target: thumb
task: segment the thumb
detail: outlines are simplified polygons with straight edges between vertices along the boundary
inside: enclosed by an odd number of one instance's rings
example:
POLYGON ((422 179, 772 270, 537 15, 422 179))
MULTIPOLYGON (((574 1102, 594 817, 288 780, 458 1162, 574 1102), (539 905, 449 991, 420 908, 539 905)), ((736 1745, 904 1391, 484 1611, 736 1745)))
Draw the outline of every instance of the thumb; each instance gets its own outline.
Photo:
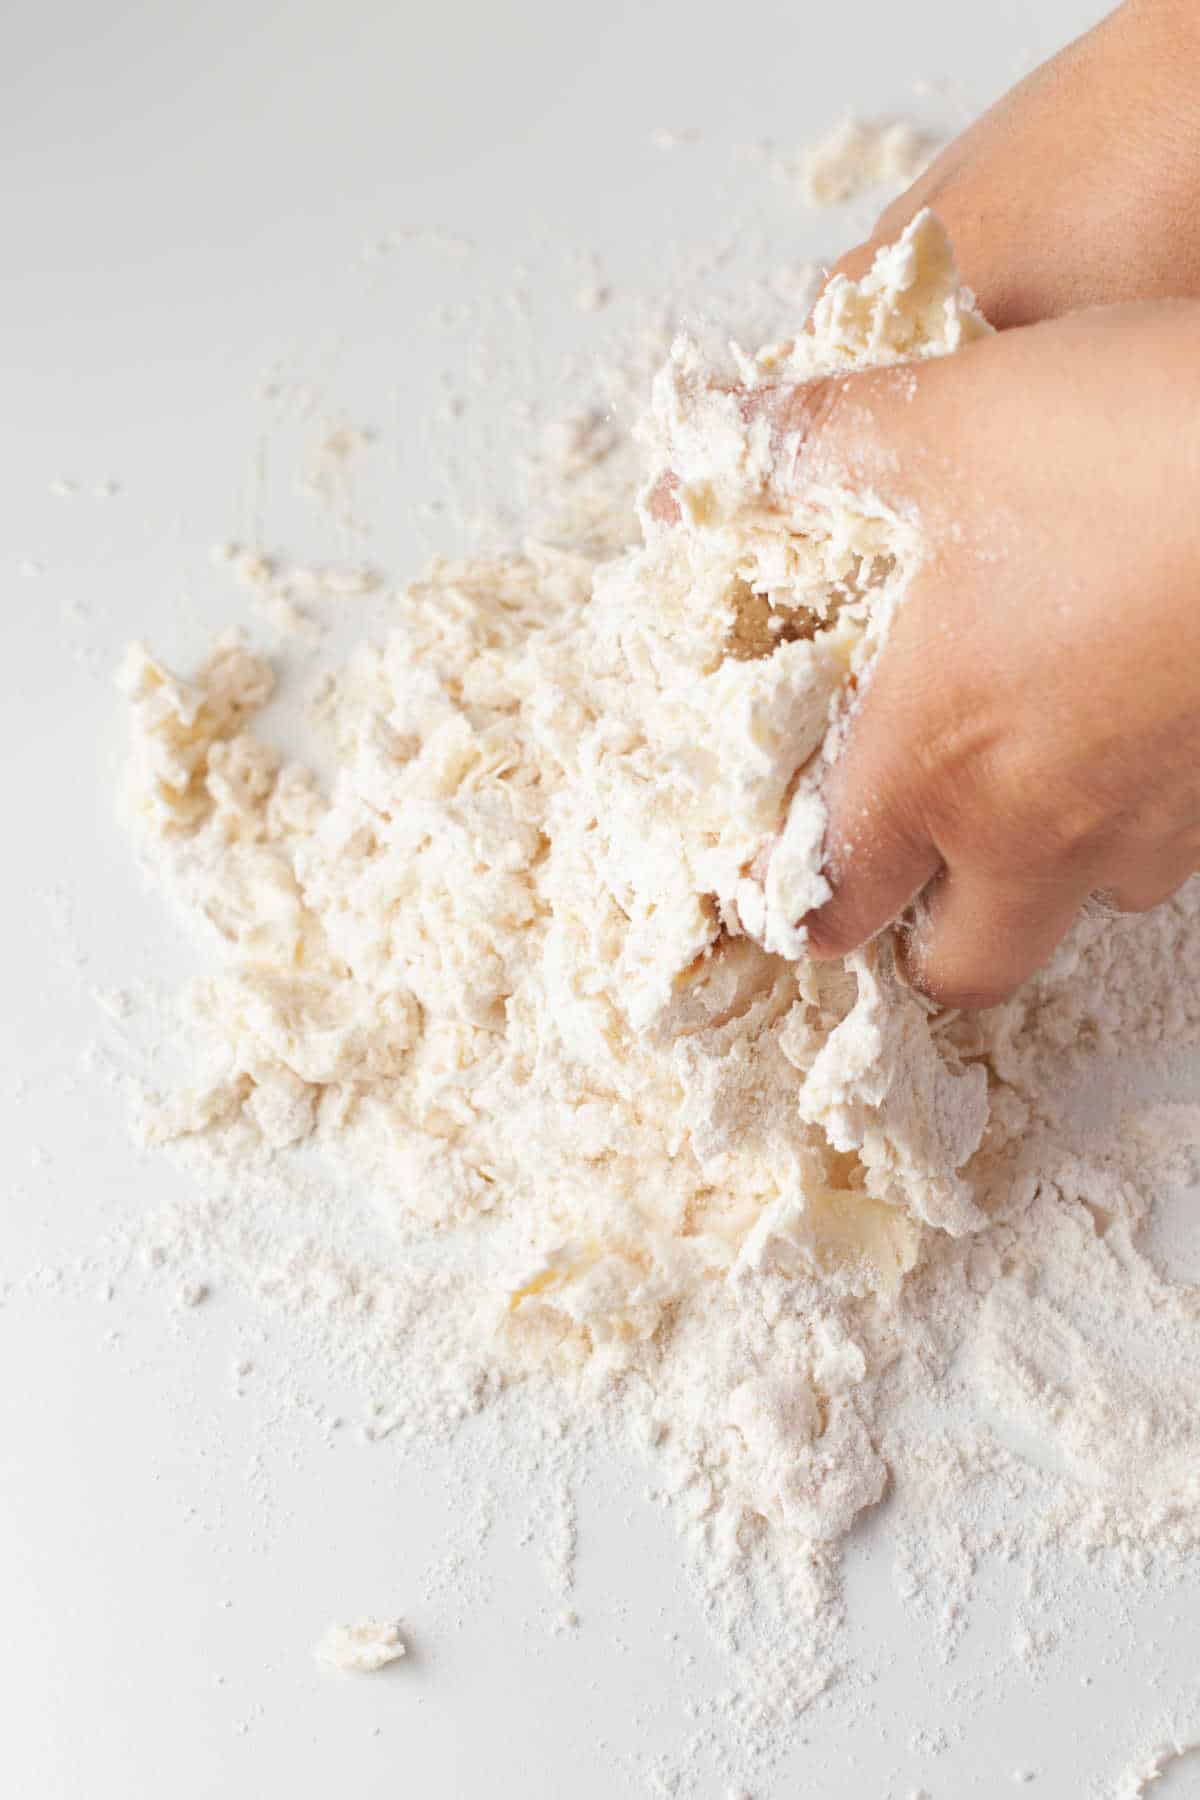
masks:
POLYGON ((804 920, 811 954, 820 960, 847 955, 899 918, 942 867, 940 853, 921 821, 914 784, 905 777, 910 763, 897 732, 898 722, 887 691, 876 695, 869 684, 841 756, 830 773, 825 792, 829 814, 825 850, 825 873, 832 889, 831 899, 804 920))
POLYGON ((753 395, 750 406, 768 417, 774 446, 774 486, 781 501, 801 496, 807 488, 844 488, 851 492, 874 493, 894 504, 926 507, 955 485, 949 446, 962 443, 968 429, 985 340, 978 340, 955 355, 825 376, 795 386, 762 388, 753 395))

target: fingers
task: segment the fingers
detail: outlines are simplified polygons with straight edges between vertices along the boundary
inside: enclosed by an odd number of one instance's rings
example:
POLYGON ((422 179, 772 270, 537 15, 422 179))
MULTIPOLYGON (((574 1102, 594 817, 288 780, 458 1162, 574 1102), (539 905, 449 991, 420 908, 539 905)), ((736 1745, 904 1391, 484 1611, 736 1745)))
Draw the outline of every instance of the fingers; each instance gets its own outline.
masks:
POLYGON ((832 899, 805 921, 811 954, 820 959, 846 955, 901 918, 916 900, 913 919, 899 937, 899 960, 910 983, 943 1006, 973 1010, 1001 1003, 1050 958, 1099 882, 1094 863, 1059 851, 1048 839, 1043 858, 1030 842, 1016 842, 1005 855, 998 826, 981 836, 972 829, 972 817, 990 803, 971 781, 963 788, 941 758, 932 764, 916 749, 927 736, 936 696, 919 682, 902 643, 886 649, 883 663, 864 695, 846 746, 828 781, 827 875, 834 890, 832 899))
POLYGON ((1109 883, 1103 891, 1105 900, 1119 913, 1140 913, 1149 911, 1172 897, 1197 870, 1196 850, 1190 846, 1184 849, 1165 853, 1109 883))
POLYGON ((833 771, 825 794, 831 818, 826 840, 825 872, 833 891, 832 899, 805 920, 810 953, 820 961, 849 954, 900 917, 941 867, 940 855, 912 812, 911 801, 904 791, 896 742, 889 735, 889 708, 884 704, 871 705, 866 699, 849 742, 833 771))
MULTIPOLYGON (((804 920, 811 954, 819 960, 846 955, 898 920, 932 881, 939 899, 928 920, 928 961, 912 965, 917 983, 955 993, 955 1003, 983 1004, 1023 974, 1016 946, 990 976, 986 944, 974 943, 979 962, 970 962, 960 939, 963 905, 983 914, 982 896, 945 876, 937 826, 952 799, 950 771, 941 768, 930 747, 939 738, 968 747, 969 732, 933 731, 946 706, 942 669, 946 644, 932 646, 919 618, 938 617, 947 575, 931 552, 859 701, 845 748, 830 774, 825 794, 829 810, 825 870, 834 893, 826 905, 804 920)), ((955 490, 941 462, 962 437, 961 397, 973 387, 961 364, 971 355, 967 349, 955 358, 822 380, 775 396, 775 424, 789 451, 789 478, 795 486, 829 483, 913 499, 927 521, 955 490)))
POLYGON ((947 491, 953 492, 953 473, 946 446, 961 442, 973 397, 990 369, 987 361, 976 361, 990 340, 964 346, 955 356, 826 376, 792 387, 761 390, 752 404, 769 415, 776 451, 775 488, 787 500, 811 487, 844 487, 937 512, 947 491))
POLYGON ((1080 913, 1088 897, 1089 882, 1078 874, 1049 881, 950 868, 936 878, 916 907, 916 918, 900 944, 902 965, 911 983, 944 1007, 982 1009, 1004 1001, 1049 959, 1080 913))
MULTIPOLYGON (((858 281, 869 271, 880 246, 893 240, 883 236, 878 226, 871 237, 842 255, 828 270, 816 297, 818 300, 834 279, 839 276, 844 276, 851 281, 858 281)), ((812 308, 808 317, 811 324, 812 308)), ((817 304, 814 298, 813 307, 817 304)))
POLYGON ((673 526, 679 523, 681 515, 677 497, 678 479, 673 472, 667 471, 655 482, 646 499, 646 510, 651 518, 667 526, 673 526))
MULTIPOLYGON (((1000 388, 1006 417, 1013 412, 1013 382, 1006 367, 975 360, 992 340, 983 338, 963 346, 956 354, 823 376, 801 383, 763 385, 738 391, 739 408, 747 425, 766 423, 773 452, 770 487, 774 500, 787 504, 810 486, 846 487, 939 514, 946 491, 953 491, 954 466, 946 445, 961 445, 980 405, 991 403, 1000 388)), ((644 502, 649 518, 669 526, 679 522, 679 476, 669 469, 651 487, 644 502)))
POLYGON ((903 935, 901 964, 913 985, 947 1008, 979 1009, 1003 1002, 1048 961, 1084 909, 1094 905, 1099 891, 1103 911, 1145 912, 1169 899, 1195 871, 1194 851, 1180 849, 1133 870, 1129 876, 1097 891, 1090 876, 1077 869, 1055 869, 1039 878, 1026 873, 1002 875, 949 868, 937 876, 919 900, 911 928, 903 935))

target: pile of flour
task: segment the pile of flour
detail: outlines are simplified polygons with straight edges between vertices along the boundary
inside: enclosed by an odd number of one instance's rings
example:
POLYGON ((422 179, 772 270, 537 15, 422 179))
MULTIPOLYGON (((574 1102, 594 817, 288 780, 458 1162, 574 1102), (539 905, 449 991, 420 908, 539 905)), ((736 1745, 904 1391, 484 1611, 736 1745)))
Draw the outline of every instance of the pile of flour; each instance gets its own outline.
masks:
POLYGON ((419 1427, 433 1410, 398 1373, 416 1353, 435 1360, 439 1418, 477 1410, 522 1385, 583 1427, 603 1415, 632 1428, 727 1609, 765 1559, 787 1586, 793 1660, 765 1657, 761 1679, 794 1706, 820 1689, 833 1666, 837 1543, 892 1486, 915 1591, 950 1590, 998 1535, 979 1495, 1033 1497, 1043 1540, 1186 1553, 1200 1543, 1200 1322, 1193 1290, 1160 1274, 1141 1242, 1157 1180, 1190 1175, 1191 1112, 1148 1113, 1116 1138, 1072 1106, 1104 1059, 1193 1041, 1200 1024, 1195 888, 1146 921, 1084 921, 1053 965, 1008 1006, 975 1021, 935 1012, 897 981, 887 940, 837 966, 809 962, 800 921, 823 898, 821 778, 922 552, 919 525, 866 495, 792 489, 773 393, 820 372, 948 354, 989 329, 959 282, 943 231, 926 212, 856 285, 838 277, 816 305, 811 330, 717 370, 683 339, 658 377, 641 437, 647 483, 669 470, 677 520, 642 517, 644 541, 609 562, 541 542, 493 559, 437 564, 393 597, 387 640, 361 646, 318 694, 313 717, 337 768, 331 784, 283 757, 253 727, 275 686, 270 665, 235 638, 186 681, 135 647, 123 670, 133 727, 129 804, 145 863, 219 952, 186 1004, 201 1064, 192 1083, 142 1106, 144 1138, 179 1145, 219 1194, 204 1229, 230 1243, 292 1160, 315 1145, 390 1224, 397 1256, 368 1280, 299 1247, 290 1263, 244 1225, 258 1291, 300 1309, 337 1311, 344 1334, 368 1345, 385 1429, 419 1427))

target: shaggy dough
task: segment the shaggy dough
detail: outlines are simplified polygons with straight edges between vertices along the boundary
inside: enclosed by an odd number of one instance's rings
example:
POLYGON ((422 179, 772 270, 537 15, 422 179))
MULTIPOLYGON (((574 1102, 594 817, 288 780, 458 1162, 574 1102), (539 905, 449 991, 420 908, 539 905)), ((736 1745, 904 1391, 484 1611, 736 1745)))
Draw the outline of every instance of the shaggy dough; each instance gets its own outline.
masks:
POLYGON ((800 167, 802 191, 810 206, 834 206, 853 200, 866 189, 877 184, 908 185, 931 160, 936 141, 905 120, 862 120, 851 117, 840 122, 821 141, 803 153, 800 167))
MULTIPOLYGON (((440 1223, 518 1212, 527 1250, 511 1274, 504 1330, 611 1356, 653 1335, 680 1295, 759 1261, 829 1270, 849 1287, 891 1286, 912 1263, 923 1226, 961 1234, 981 1223, 964 1170, 986 1124, 985 1070, 962 1062, 936 1017, 895 979, 886 945, 830 967, 806 960, 801 917, 823 898, 821 772, 835 750, 847 681, 864 682, 921 553, 918 528, 870 496, 781 490, 776 473, 789 454, 744 392, 837 369, 943 355, 988 329, 959 283, 942 228, 924 212, 856 285, 838 277, 817 305, 811 332, 737 360, 740 395, 682 339, 658 378, 643 436, 648 481, 673 470, 683 519, 674 529, 644 517, 644 543, 605 566, 536 544, 501 560, 441 563, 399 595, 388 642, 360 648, 325 695, 321 713, 339 762, 330 797, 247 729, 272 689, 271 670, 237 642, 224 642, 190 684, 135 648, 124 674, 134 714, 133 795, 152 859, 227 946, 230 966, 195 995, 211 1057, 202 1085, 150 1112, 148 1133, 161 1137, 248 1122, 270 1147, 333 1131, 356 1144, 397 1204, 440 1223)), ((813 1402, 799 1390, 744 1393, 736 1404, 744 1437, 761 1459, 813 1402)), ((844 1460, 860 1472, 843 1512, 878 1496, 883 1469, 863 1453, 844 1460)), ((860 1425, 838 1401, 821 1451, 860 1425)))

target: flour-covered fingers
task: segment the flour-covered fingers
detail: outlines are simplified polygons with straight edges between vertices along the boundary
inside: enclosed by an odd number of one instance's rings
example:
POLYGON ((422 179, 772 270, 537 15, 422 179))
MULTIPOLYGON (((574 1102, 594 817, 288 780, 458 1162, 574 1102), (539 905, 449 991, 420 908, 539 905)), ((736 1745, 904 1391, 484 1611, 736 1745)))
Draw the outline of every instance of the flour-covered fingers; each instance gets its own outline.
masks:
POLYGON ((955 464, 949 452, 965 440, 978 393, 987 396, 1004 378, 985 355, 989 339, 967 344, 957 355, 821 377, 789 387, 772 388, 764 405, 769 410, 776 449, 775 484, 781 501, 810 490, 838 489, 876 498, 905 509, 929 512, 931 524, 954 489, 955 464))
POLYGON ((664 525, 673 526, 679 523, 681 515, 677 497, 678 489, 678 479, 673 472, 667 471, 659 477, 650 490, 645 501, 646 510, 651 518, 664 525))
POLYGON ((1106 884, 1102 891, 1105 899, 1114 911, 1121 913, 1140 913, 1149 911, 1173 896, 1200 867, 1200 857, 1193 846, 1163 853, 1135 864, 1106 884))
POLYGON ((901 963, 911 984, 946 1008, 981 1009, 1003 1002, 1048 959, 1078 917, 1093 885, 1078 872, 1029 880, 1025 875, 997 873, 994 868, 948 867, 929 885, 915 910, 914 920, 901 941, 901 963))
POLYGON ((824 871, 834 893, 829 901, 805 920, 810 952, 820 960, 850 953, 898 919, 941 867, 941 857, 923 823, 919 793, 912 779, 907 747, 910 714, 882 669, 862 699, 846 745, 826 784, 825 798, 829 813, 824 871))
POLYGON ((869 238, 831 270, 855 278, 864 272, 875 249, 893 240, 922 206, 933 208, 955 243, 958 265, 993 325, 1005 329, 1129 299, 1200 294, 1200 223, 1194 201, 1200 137, 1200 94, 1195 77, 1200 41, 1200 8, 1191 0, 1140 0, 1117 6, 1105 21, 1029 75, 942 151, 916 181, 885 210, 869 238))
POLYGON ((925 887, 940 865, 936 850, 926 842, 902 836, 876 821, 876 830, 867 829, 855 846, 845 846, 827 863, 825 872, 834 891, 829 902, 804 920, 810 954, 819 961, 847 955, 896 922, 925 887))

